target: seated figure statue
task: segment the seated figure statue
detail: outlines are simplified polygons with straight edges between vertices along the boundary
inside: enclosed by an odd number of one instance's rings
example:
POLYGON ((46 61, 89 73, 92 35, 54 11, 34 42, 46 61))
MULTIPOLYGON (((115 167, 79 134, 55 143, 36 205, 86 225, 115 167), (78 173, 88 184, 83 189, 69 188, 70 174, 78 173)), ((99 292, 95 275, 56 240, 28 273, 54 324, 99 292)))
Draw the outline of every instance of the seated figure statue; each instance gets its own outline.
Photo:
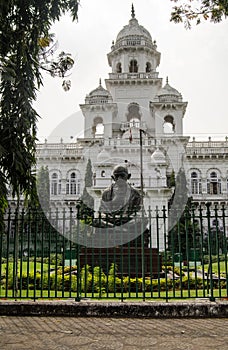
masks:
POLYGON ((128 222, 136 215, 141 211, 142 205, 142 200, 140 192, 131 185, 128 181, 131 175, 128 172, 128 168, 122 165, 118 165, 114 168, 112 177, 115 182, 103 192, 99 211, 101 214, 102 220, 102 224, 106 224, 110 225, 119 226, 128 222))
POLYGON ((144 242, 147 235, 147 226, 148 222, 143 209, 141 193, 131 185, 128 181, 131 175, 128 173, 128 169, 124 165, 119 165, 114 168, 112 176, 114 183, 106 189, 104 191, 102 195, 98 216, 92 219, 90 226, 93 226, 92 235, 89 229, 82 230, 82 238, 79 244, 96 247, 114 247, 125 244, 138 238, 140 243, 141 241, 140 235, 144 232, 144 242))

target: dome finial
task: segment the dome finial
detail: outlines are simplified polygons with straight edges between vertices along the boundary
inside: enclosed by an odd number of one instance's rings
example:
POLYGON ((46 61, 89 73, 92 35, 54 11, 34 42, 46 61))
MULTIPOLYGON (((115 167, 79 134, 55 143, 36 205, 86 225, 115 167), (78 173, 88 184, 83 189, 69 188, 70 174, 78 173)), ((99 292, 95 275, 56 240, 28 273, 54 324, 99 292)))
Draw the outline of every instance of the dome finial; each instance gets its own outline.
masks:
POLYGON ((99 86, 101 86, 101 77, 99 80, 99 86))
POLYGON ((135 18, 135 12, 133 3, 132 2, 131 16, 133 18, 135 18))
POLYGON ((168 75, 166 78, 166 84, 168 84, 168 75))

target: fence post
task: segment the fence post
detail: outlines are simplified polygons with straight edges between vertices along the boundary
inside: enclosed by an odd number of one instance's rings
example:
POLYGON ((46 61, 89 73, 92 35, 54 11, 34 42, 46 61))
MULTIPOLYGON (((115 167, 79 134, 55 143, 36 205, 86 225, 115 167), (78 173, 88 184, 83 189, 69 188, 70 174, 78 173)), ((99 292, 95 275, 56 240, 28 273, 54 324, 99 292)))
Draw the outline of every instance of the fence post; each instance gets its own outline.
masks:
POLYGON ((165 267, 165 292, 166 294, 165 297, 167 303, 169 298, 168 283, 167 264, 168 260, 167 253, 167 237, 166 226, 167 222, 166 220, 167 218, 166 213, 166 209, 164 205, 162 210, 163 214, 163 218, 164 236, 164 249, 165 267))
MULTIPOLYGON (((76 237, 77 237, 76 241, 77 255, 76 253, 77 259, 77 294, 75 300, 75 301, 79 302, 81 299, 81 290, 80 269, 80 252, 79 239, 78 239, 80 232, 79 233, 80 227, 80 205, 78 205, 76 206, 77 212, 77 217, 76 215, 77 220, 76 231, 76 237)), ((71 209, 71 217, 72 215, 72 207, 71 209)))
POLYGON ((214 293, 213 288, 212 270, 212 244, 211 233, 210 216, 210 209, 211 203, 206 203, 207 210, 207 214, 208 230, 208 242, 209 258, 208 273, 208 277, 210 273, 210 293, 209 300, 211 301, 215 301, 214 293))
POLYGON ((223 203, 222 208, 222 212, 223 230, 223 243, 224 247, 225 263, 225 267, 226 285, 226 296, 228 296, 228 262, 227 257, 228 253, 227 249, 228 239, 226 236, 226 225, 225 218, 226 216, 225 211, 225 207, 223 203))
POLYGON ((145 301, 145 259, 144 242, 144 229, 145 231, 144 222, 144 210, 142 206, 142 210, 141 227, 141 253, 142 271, 142 287, 143 301, 145 301))
POLYGON ((16 300, 17 299, 18 291, 18 258, 19 240, 19 205, 18 203, 15 213, 15 223, 14 242, 14 253, 13 272, 13 298, 14 296, 16 300))

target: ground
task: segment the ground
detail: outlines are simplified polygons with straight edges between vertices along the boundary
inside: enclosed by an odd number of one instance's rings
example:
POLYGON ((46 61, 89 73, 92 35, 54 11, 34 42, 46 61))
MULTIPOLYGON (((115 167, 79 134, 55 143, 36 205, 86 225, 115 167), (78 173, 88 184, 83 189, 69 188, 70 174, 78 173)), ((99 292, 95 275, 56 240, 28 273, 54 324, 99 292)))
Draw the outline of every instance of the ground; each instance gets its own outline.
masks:
POLYGON ((10 317, 0 316, 0 350, 44 350, 94 350, 98 349, 105 350, 139 350, 145 350, 149 349, 162 350, 201 350, 214 349, 227 350, 228 336, 226 331, 228 328, 228 319, 221 318, 205 319, 154 319, 110 318, 106 318, 86 317, 82 318, 68 317, 10 317))

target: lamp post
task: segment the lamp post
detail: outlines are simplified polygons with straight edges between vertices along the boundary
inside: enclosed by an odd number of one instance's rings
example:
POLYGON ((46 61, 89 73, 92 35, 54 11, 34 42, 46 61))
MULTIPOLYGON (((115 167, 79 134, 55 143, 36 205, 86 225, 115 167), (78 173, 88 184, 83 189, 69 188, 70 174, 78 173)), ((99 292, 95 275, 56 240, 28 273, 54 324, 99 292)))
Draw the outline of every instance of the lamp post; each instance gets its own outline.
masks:
POLYGON ((143 190, 143 150, 142 135, 144 132, 145 131, 141 128, 139 129, 140 141, 140 183, 141 201, 142 205, 141 210, 142 214, 141 223, 141 250, 142 270, 142 287, 143 297, 143 301, 145 301, 145 272, 144 257, 145 259, 144 252, 144 229, 145 231, 144 224, 144 217, 143 198, 144 195, 143 190))
POLYGON ((143 203, 143 149, 142 145, 143 147, 142 140, 142 135, 144 132, 140 127, 139 131, 140 135, 140 190, 142 198, 142 205, 143 203))

